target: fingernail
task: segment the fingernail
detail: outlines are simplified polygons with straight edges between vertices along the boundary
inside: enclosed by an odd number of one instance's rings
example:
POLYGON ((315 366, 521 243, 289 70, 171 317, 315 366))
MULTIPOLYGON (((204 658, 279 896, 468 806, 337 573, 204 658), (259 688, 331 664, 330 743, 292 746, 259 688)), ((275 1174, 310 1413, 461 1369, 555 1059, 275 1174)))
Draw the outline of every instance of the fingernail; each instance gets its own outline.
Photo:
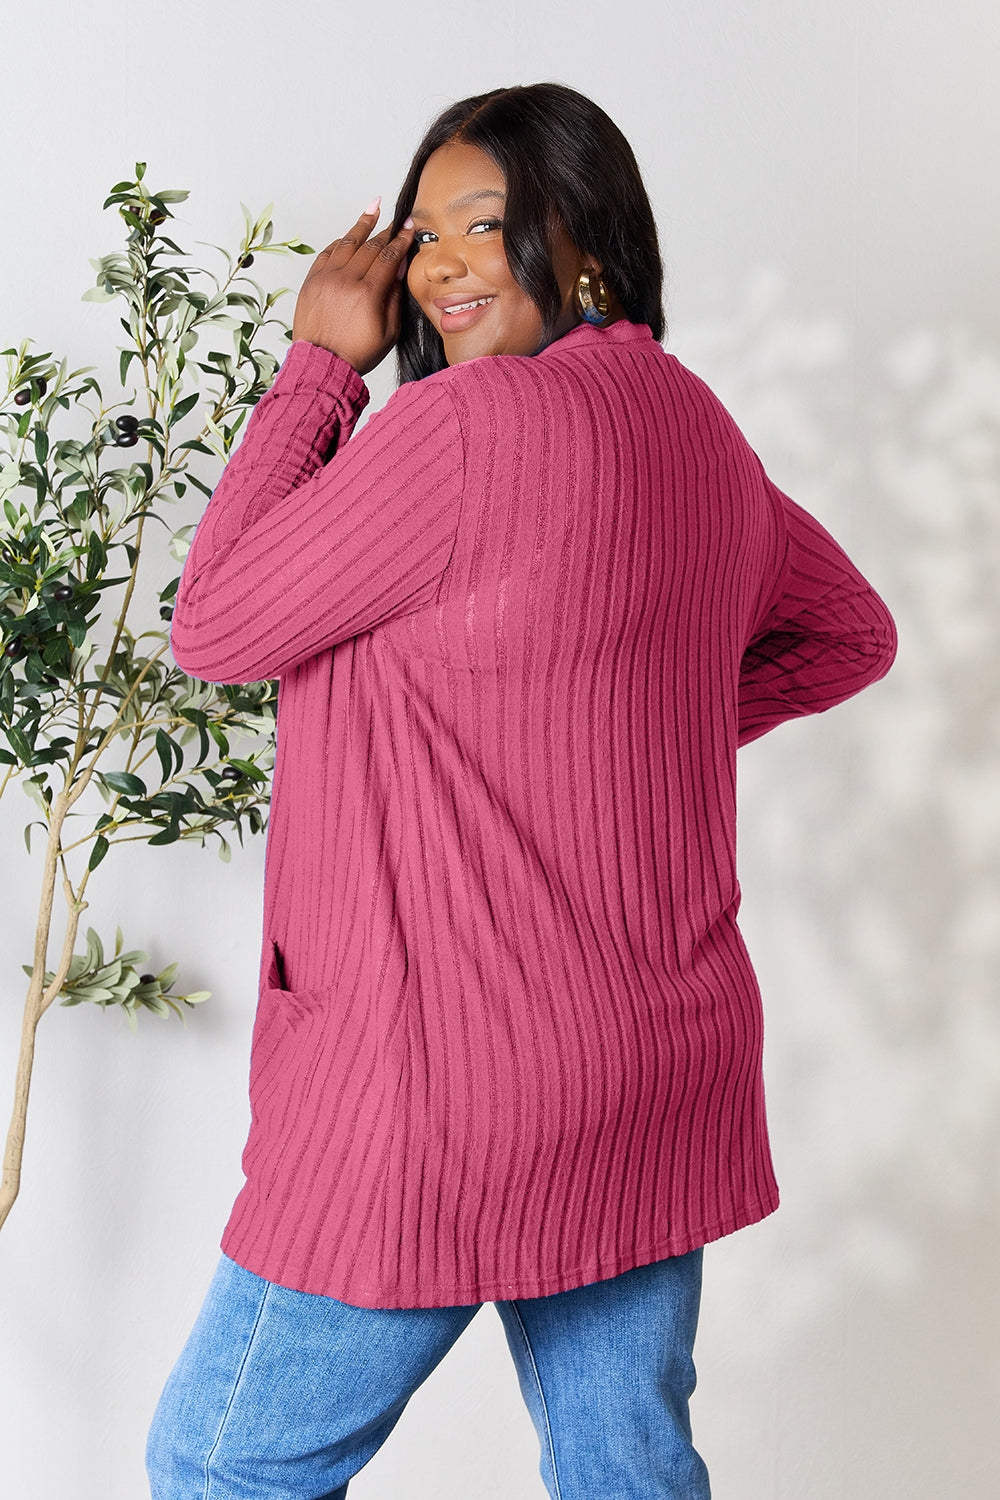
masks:
POLYGON ((414 220, 412 216, 408 216, 404 221, 403 227, 412 228, 414 224, 414 220))
POLYGON ((364 211, 365 214, 373 214, 378 211, 381 200, 381 195, 378 195, 368 204, 364 211))

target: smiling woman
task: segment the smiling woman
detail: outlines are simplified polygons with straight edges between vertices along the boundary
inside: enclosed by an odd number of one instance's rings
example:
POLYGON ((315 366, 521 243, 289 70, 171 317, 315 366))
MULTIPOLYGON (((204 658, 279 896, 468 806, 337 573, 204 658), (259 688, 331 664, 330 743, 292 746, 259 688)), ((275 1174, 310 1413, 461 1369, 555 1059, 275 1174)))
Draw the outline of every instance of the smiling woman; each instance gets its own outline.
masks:
MULTIPOLYGON (((450 365, 485 355, 508 354, 532 355, 573 326, 581 317, 574 303, 574 290, 581 271, 602 272, 600 259, 574 245, 561 221, 554 216, 548 249, 559 290, 559 312, 550 329, 545 329, 542 310, 510 271, 504 243, 505 176, 495 160, 477 146, 454 139, 433 150, 422 168, 417 189, 419 202, 410 212, 416 227, 406 285, 421 312, 441 337, 445 361, 450 365), (485 202, 498 212, 495 218, 480 217, 485 202)), ((622 316, 621 304, 611 289, 609 323, 622 316)))
POLYGON ((154 1500, 339 1500, 484 1299, 495 1302, 539 1438, 541 1475, 552 1497, 708 1500, 708 1470, 692 1443, 689 1410, 704 1245, 768 1216, 779 1204, 764 1114, 761 996, 737 920, 736 750, 793 717, 825 711, 885 675, 896 649, 890 612, 830 534, 778 488, 718 397, 662 345, 661 265, 649 202, 628 143, 596 103, 547 82, 461 100, 426 132, 386 230, 368 212, 318 256, 298 296, 292 345, 199 521, 177 591, 170 641, 180 667, 211 682, 281 678, 244 1175, 203 1312, 161 1399, 148 1447, 154 1500), (369 393, 362 377, 397 343, 400 385, 356 433, 369 393))
POLYGON ((667 331, 661 302, 663 273, 655 221, 634 153, 618 127, 590 100, 564 85, 547 83, 477 95, 444 111, 424 133, 399 192, 390 229, 397 230, 411 215, 416 226, 405 283, 410 294, 402 303, 396 363, 402 383, 484 354, 535 354, 584 319, 606 326, 623 318, 648 327, 659 341, 667 331), (485 311, 449 315, 446 305, 492 297, 485 311), (589 295, 589 283, 602 288, 598 313, 589 295))

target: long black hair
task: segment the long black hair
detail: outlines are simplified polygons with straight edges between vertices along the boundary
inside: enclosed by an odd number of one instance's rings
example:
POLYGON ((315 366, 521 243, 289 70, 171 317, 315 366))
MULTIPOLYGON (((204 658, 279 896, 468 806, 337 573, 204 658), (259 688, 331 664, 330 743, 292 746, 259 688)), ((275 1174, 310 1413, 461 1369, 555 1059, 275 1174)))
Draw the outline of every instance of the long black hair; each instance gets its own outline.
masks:
MULTIPOLYGON (((504 173, 506 194, 501 237, 511 275, 537 306, 543 319, 543 345, 550 340, 563 303, 552 261, 551 233, 560 220, 573 243, 602 262, 601 278, 613 289, 629 321, 648 324, 655 339, 662 342, 666 326, 662 303, 663 269, 653 213, 634 153, 621 131, 598 105, 574 89, 553 81, 493 90, 458 101, 436 116, 419 144, 398 195, 391 227, 395 235, 412 209, 422 169, 433 151, 450 142, 474 145, 490 156, 504 173)), ((399 384, 448 368, 442 338, 404 286, 396 361, 399 384)))

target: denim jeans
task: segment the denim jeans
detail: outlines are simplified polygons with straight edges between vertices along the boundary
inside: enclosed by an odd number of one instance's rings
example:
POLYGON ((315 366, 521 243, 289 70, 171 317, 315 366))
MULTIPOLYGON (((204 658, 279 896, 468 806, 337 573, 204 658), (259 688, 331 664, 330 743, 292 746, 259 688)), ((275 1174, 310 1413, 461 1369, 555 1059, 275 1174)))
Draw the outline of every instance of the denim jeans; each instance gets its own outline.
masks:
MULTIPOLYGON (((148 1437, 146 1463, 154 1500, 344 1500, 352 1478, 384 1443, 410 1398, 467 1326, 483 1303, 434 1308, 372 1309, 281 1287, 241 1268, 223 1254, 190 1336, 162 1392, 148 1437)), ((552 1295, 496 1302, 522 1393, 540 1441, 540 1475, 552 1500, 706 1500, 710 1495, 707 1467, 692 1445, 688 1401, 695 1384, 693 1349, 700 1303, 702 1248, 552 1295)))

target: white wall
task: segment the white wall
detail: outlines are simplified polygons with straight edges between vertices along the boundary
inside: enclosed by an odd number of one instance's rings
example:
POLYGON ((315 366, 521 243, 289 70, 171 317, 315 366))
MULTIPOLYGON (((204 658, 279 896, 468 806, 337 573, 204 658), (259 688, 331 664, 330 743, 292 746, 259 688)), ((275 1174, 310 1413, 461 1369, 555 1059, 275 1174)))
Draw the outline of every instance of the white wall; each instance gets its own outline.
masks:
MULTIPOLYGON (((114 372, 117 309, 81 302, 95 257, 120 246, 118 219, 99 207, 109 187, 145 158, 149 185, 190 188, 177 228, 187 239, 235 245, 241 211, 275 201, 278 237, 328 244, 378 191, 389 206, 420 132, 444 103, 499 85, 559 79, 595 97, 633 141, 656 208, 668 270, 668 347, 719 391, 775 479, 833 530, 894 609, 902 644, 890 677, 828 716, 785 727, 740 753, 743 926, 765 995, 770 1132, 784 1202, 770 1220, 708 1247, 693 1421, 719 1500, 996 1500, 1000 1303, 997 1266, 1000 1033, 998 1010, 997 583, 1000 320, 996 295, 999 13, 989 0, 837 0, 716 0, 488 6, 217 3, 36 3, 5 8, 0 85, 3 114, 0 346, 21 341, 114 372)), ((53 1008, 41 1027, 22 1195, 0 1237, 2 1472, 5 1491, 33 1500, 130 1500, 145 1493, 141 1451, 155 1399, 200 1303, 239 1178, 263 872, 262 839, 224 863, 195 847, 115 849, 91 881, 84 923, 148 950, 152 968, 179 959, 185 986, 215 992, 184 1028, 145 1018, 135 1039, 119 1015, 53 1008)), ((495 1312, 488 1304, 411 1402, 389 1441, 352 1485, 352 1497, 541 1498, 535 1441, 495 1312)), ((5 1114, 41 867, 21 840, 34 806, 14 787, 2 803, 2 1105, 5 1114)), ((298 286, 309 262, 291 257, 256 267, 264 284, 298 286)), ((391 390, 390 361, 371 378, 374 410, 391 390)))

